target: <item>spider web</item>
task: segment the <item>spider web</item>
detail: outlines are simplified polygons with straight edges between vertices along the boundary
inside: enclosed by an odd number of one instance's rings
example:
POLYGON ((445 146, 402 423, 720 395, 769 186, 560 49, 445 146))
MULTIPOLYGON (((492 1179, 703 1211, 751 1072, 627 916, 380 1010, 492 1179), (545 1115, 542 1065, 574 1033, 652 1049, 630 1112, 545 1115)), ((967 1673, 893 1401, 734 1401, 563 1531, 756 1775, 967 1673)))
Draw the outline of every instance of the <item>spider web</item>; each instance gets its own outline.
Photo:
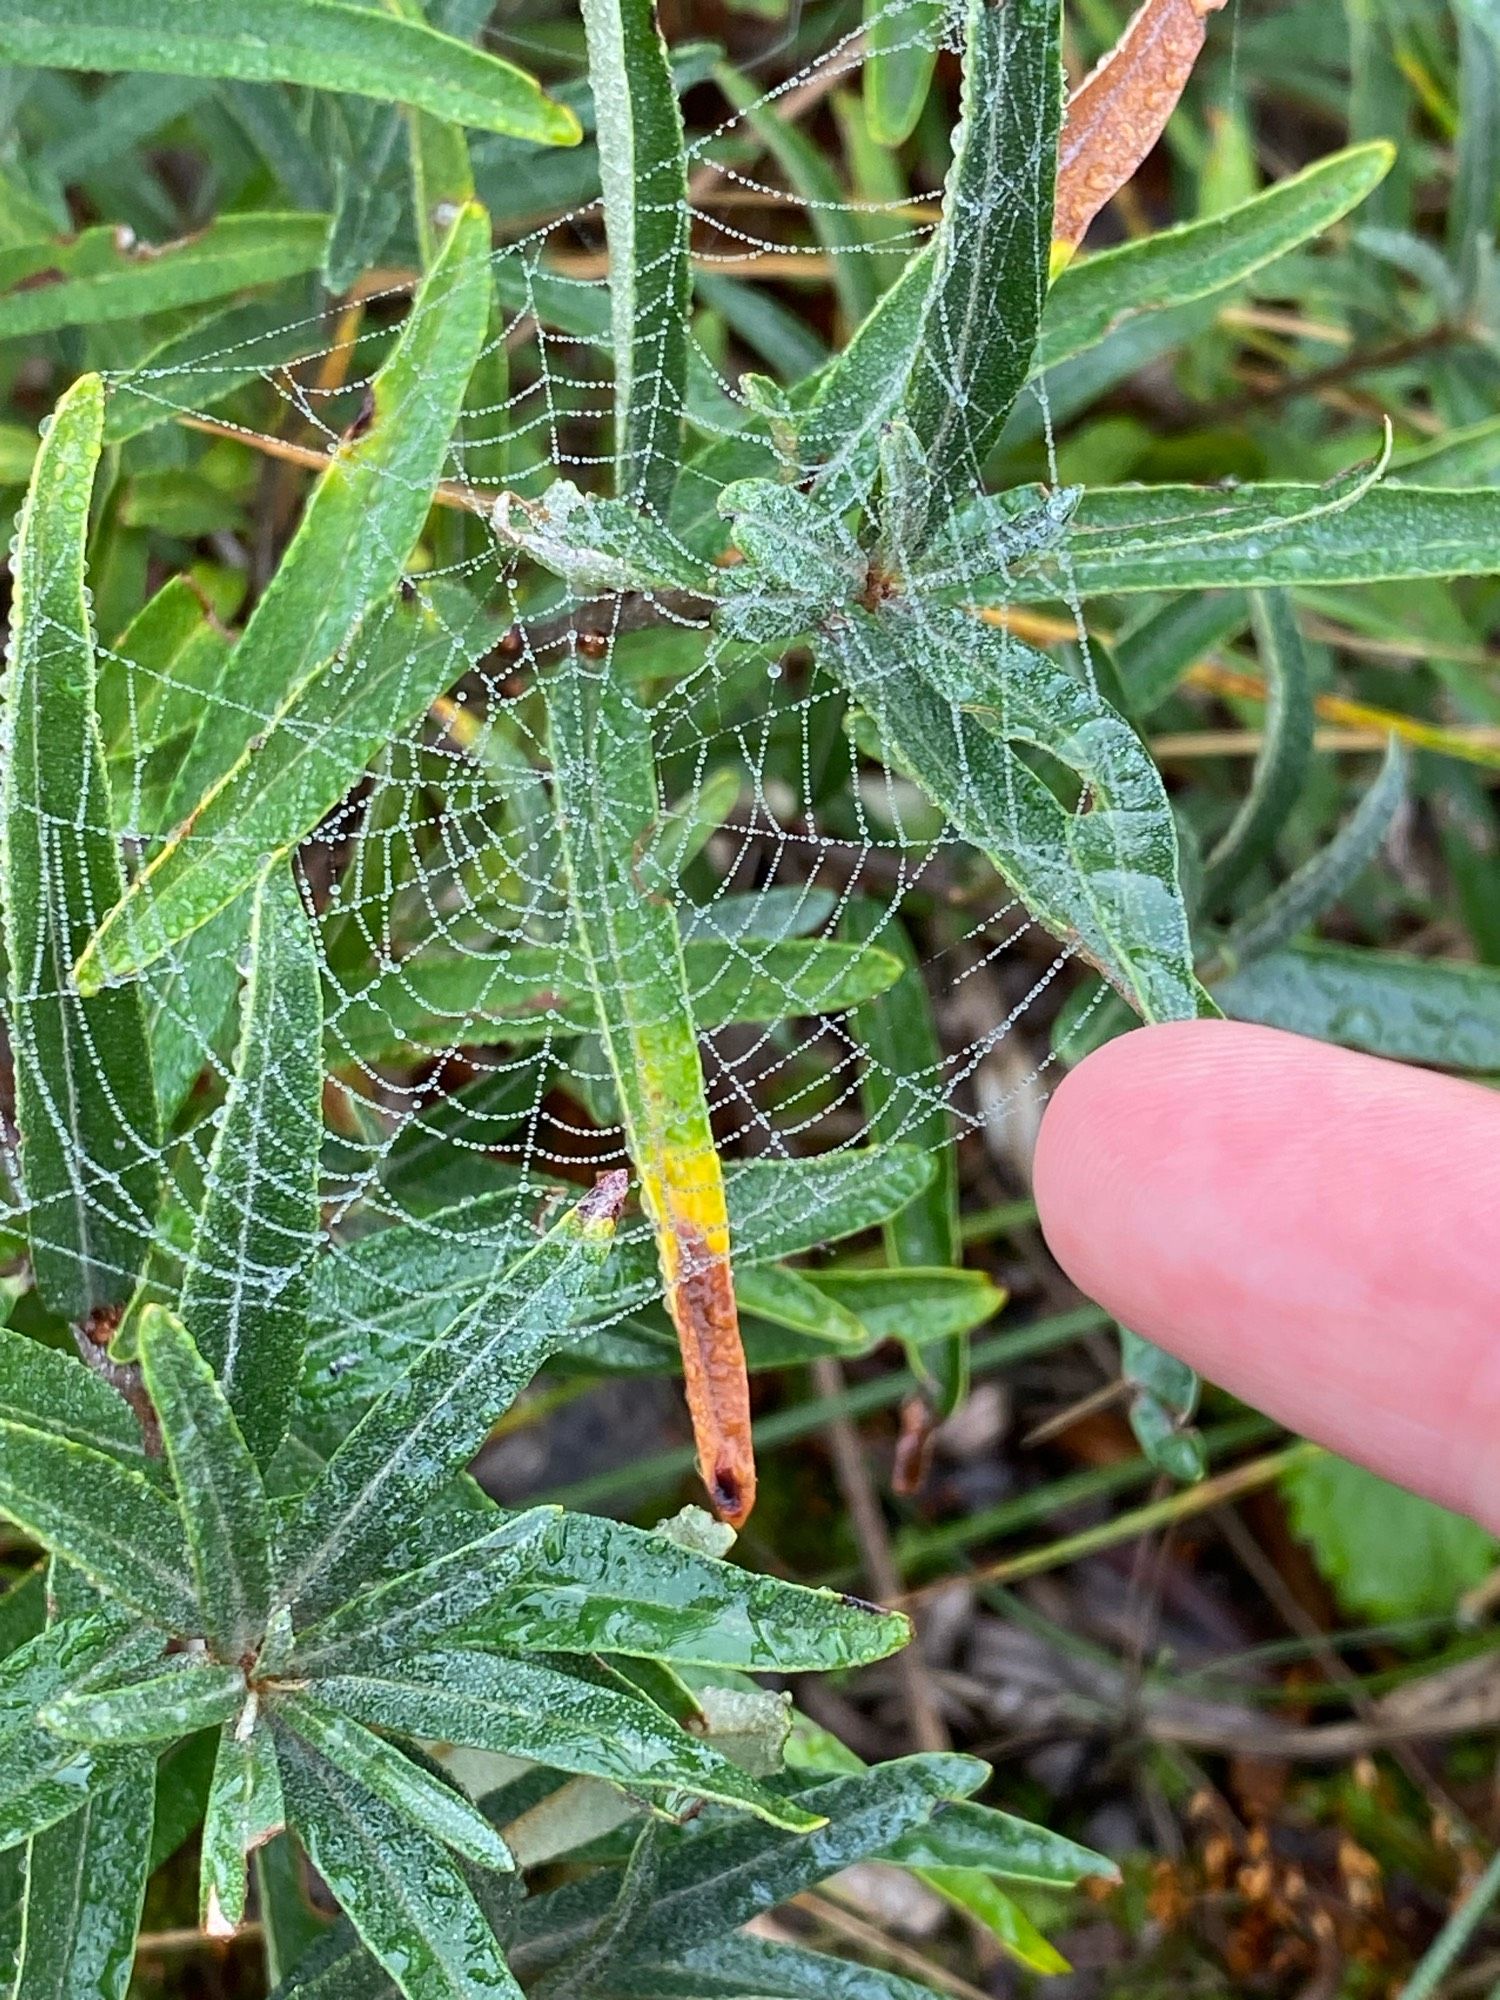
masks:
MULTIPOLYGON (((480 511, 435 510, 401 589, 440 619, 450 651, 449 693, 380 754, 356 789, 299 845, 295 870, 326 973, 324 1243, 315 1244, 321 1364, 334 1370, 368 1342, 371 1297, 414 1308, 419 1270, 434 1299, 501 1270, 556 1188, 626 1163, 619 1111, 601 1038, 546 995, 522 1018, 495 1019, 483 976, 504 987, 507 954, 538 948, 555 954, 556 986, 588 992, 587 968, 571 921, 551 805, 540 685, 579 641, 650 698, 661 793, 657 853, 678 856, 676 910, 700 1020, 736 969, 763 978, 772 947, 847 938, 857 901, 869 946, 909 943, 939 1037, 936 1059, 915 1045, 887 1070, 868 1046, 868 1015, 789 987, 777 1018, 704 1029, 700 1047, 715 1132, 725 1162, 825 1158, 830 1170, 806 1195, 839 1206, 841 1159, 854 1183, 872 1143, 933 1145, 935 1113, 973 1175, 1002 1193, 982 1138, 1037 1095, 1049 1060, 1041 1033, 1012 1061, 999 1046, 1057 977, 1069 954, 1039 929, 985 858, 962 841, 916 784, 859 748, 847 697, 805 648, 732 641, 669 598, 580 600, 496 541, 480 511), (408 1046, 372 1046, 365 987, 376 978, 422 1026, 408 1046), (394 1227, 410 1232, 377 1283, 358 1261, 369 1237, 394 1227), (434 999, 421 970, 439 958, 450 973, 457 1000, 434 999)), ((685 416, 690 501, 707 518, 765 404, 753 381, 803 300, 834 343, 851 330, 837 299, 843 269, 883 291, 932 233, 940 190, 906 201, 823 201, 792 190, 757 135, 754 117, 859 87, 865 42, 852 35, 741 114, 689 133, 690 231, 698 293, 685 416)), ((444 475, 463 494, 505 488, 535 500, 561 475, 587 491, 610 491, 613 411, 603 210, 596 199, 499 243, 493 261, 509 380, 503 399, 469 406, 444 475)), ((162 425, 142 431, 140 463, 169 463, 184 415, 257 440, 330 451, 357 420, 410 297, 405 282, 368 290, 357 323, 333 308, 207 339, 190 359, 147 362, 110 385, 160 409, 162 425)), ((159 1063, 179 1069, 163 1152, 168 1215, 191 1215, 236 1039, 235 981, 212 978, 211 961, 243 970, 248 926, 245 898, 200 938, 170 952, 149 975, 159 1063)), ((168 831, 150 812, 153 746, 141 718, 192 688, 114 645, 97 654, 125 717, 110 766, 118 831, 138 864, 168 831)), ((962 24, 904 4, 888 11, 912 36, 959 50, 962 24)), ((264 481, 286 533, 309 477, 268 459, 264 481)), ((1044 385, 1024 391, 1011 435, 1052 449, 1044 385)), ((236 691, 233 655, 210 702, 239 709, 248 734, 273 721, 236 691)), ((86 1197, 108 1207, 129 1197, 92 1162, 86 1197)), ((1004 546, 970 548, 976 576, 1004 573, 1004 546)), ((343 669, 354 674, 381 626, 369 617, 343 669)), ((266 581, 267 554, 234 546, 229 556, 266 581)), ((11 1151, 12 1215, 24 1212, 19 1161, 11 1151)))

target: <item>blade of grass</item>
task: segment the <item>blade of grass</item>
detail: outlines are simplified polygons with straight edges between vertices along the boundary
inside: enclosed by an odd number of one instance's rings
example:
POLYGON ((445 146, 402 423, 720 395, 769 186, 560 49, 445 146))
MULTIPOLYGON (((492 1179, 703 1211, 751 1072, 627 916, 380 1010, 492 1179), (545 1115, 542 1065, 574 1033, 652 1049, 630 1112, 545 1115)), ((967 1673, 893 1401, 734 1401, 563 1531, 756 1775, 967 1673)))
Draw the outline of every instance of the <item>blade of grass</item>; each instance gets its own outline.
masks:
POLYGON ((195 0, 190 10, 162 0, 0 0, 0 59, 28 66, 150 73, 288 83, 410 103, 443 118, 539 143, 575 144, 581 132, 574 113, 544 96, 535 80, 512 64, 430 28, 337 0, 256 0, 253 33, 237 0, 195 0))

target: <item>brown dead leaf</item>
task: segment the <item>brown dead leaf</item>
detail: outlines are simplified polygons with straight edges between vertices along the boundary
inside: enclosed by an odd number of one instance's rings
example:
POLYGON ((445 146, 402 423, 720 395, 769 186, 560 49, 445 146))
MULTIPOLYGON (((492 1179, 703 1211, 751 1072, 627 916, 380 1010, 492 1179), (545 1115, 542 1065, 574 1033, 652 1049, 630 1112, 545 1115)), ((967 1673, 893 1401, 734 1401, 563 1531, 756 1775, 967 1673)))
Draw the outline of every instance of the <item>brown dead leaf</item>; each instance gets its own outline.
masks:
POLYGON ((1078 245, 1095 215, 1135 173, 1157 142, 1186 85, 1205 40, 1207 15, 1222 8, 1227 0, 1144 0, 1114 48, 1105 56, 1069 99, 1061 137, 1053 225, 1054 242, 1070 251, 1078 245))

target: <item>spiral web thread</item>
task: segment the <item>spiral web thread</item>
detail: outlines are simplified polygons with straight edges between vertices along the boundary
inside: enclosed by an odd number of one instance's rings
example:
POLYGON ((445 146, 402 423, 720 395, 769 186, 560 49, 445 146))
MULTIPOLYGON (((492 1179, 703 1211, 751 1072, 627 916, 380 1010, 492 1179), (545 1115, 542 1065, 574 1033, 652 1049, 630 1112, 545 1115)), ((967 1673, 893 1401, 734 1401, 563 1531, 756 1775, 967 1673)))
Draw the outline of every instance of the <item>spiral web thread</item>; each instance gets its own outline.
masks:
MULTIPOLYGON (((518 1039, 472 1006, 439 1016, 420 1049, 373 1062, 349 1027, 356 1007, 333 986, 437 952, 467 957, 517 944, 551 945, 584 989, 549 812, 539 684, 582 625, 654 689, 663 849, 707 823, 676 904, 683 937, 712 947, 689 961, 709 974, 694 1003, 711 1012, 712 982, 779 939, 837 937, 851 897, 872 897, 888 925, 907 925, 941 1034, 941 1061, 900 1077, 909 1133, 941 1106, 959 1143, 994 1126, 1046 1081, 1042 1037, 1019 1062, 996 1057, 1001 1042, 1057 975, 1068 953, 1039 931, 984 858, 961 843, 912 782, 858 754, 845 777, 844 699, 802 648, 748 663, 696 617, 664 600, 638 630, 598 603, 580 607, 494 540, 479 517, 435 517, 405 590, 442 607, 452 648, 450 694, 397 740, 299 849, 296 871, 334 980, 327 1005, 323 1216, 332 1242, 306 1246, 327 1268, 376 1229, 405 1224, 442 1254, 433 1294, 501 1268, 559 1180, 583 1181, 625 1160, 602 1043, 543 1005, 518 1039), (462 584, 474 611, 456 621, 439 585, 462 584)), ((445 477, 472 487, 471 465, 507 440, 509 489, 534 498, 560 475, 591 491, 609 491, 613 399, 606 346, 558 328, 557 299, 607 324, 606 256, 597 200, 496 249, 517 299, 504 313, 511 389, 503 405, 469 411, 445 477)), ((788 1019, 706 1032, 701 1043, 710 1104, 724 1160, 838 1156, 870 1143, 863 1087, 870 1064, 855 1020, 788 996, 788 1019)), ((833 218, 788 191, 740 117, 689 139, 691 245, 700 284, 767 256, 792 280, 804 259, 866 259, 883 288, 927 238, 937 205, 849 203, 833 218)), ((195 361, 195 381, 219 371, 239 385, 232 401, 206 395, 202 416, 331 450, 353 420, 405 305, 399 288, 371 296, 352 340, 331 312, 277 328, 269 339, 296 359, 261 368, 264 332, 195 361)), ((238 1009, 232 998, 163 1151, 169 1200, 190 1208, 233 1054, 238 1009)), ((749 409, 742 373, 767 365, 732 334, 728 355, 710 351, 694 331, 689 399, 693 452, 734 435, 749 409)), ((127 855, 147 853, 168 829, 142 821, 146 757, 125 755, 110 766, 127 855)), ((321 1282, 322 1362, 334 1368, 369 1338, 369 1324, 321 1282)), ((762 100, 779 106, 810 81, 857 89, 863 42, 853 36, 762 100)), ((179 993, 192 984, 191 940, 151 972, 153 1006, 188 1033, 179 993)), ((101 645, 101 672, 119 671, 132 715, 164 691, 140 665, 101 645)), ((1024 391, 1011 434, 1052 448, 1044 388, 1024 391)), ((132 372, 132 392, 183 414, 176 370, 132 372)), ((411 1306, 417 1282, 400 1263, 391 1274, 390 1305, 411 1306)), ((123 1190, 93 1163, 87 1198, 115 1204, 123 1190)), ((244 960, 247 926, 226 918, 220 948, 244 960)), ((975 553, 976 576, 1004 574, 1005 549, 975 553)), ((232 657, 216 701, 236 702, 232 657)), ((960 23, 942 24, 943 46, 959 48, 960 23)), ((374 616, 344 667, 354 674, 374 616)), ((247 729, 266 729, 271 717, 246 711, 247 729)), ((178 436, 171 417, 145 441, 178 436)), ((13 1209, 24 1202, 12 1156, 13 1209)))

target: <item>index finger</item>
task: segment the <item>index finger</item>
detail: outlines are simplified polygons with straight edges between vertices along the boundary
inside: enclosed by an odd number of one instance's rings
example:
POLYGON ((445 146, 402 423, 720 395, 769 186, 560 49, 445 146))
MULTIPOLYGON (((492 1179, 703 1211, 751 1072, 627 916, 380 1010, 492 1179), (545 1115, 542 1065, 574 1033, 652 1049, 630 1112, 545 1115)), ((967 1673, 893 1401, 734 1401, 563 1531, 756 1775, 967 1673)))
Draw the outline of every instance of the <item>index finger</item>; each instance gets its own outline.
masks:
POLYGON ((1138 1030, 1092 1053, 1060 1084, 1043 1121, 1035 1167, 1036 1196, 1049 1245, 1074 1282, 1127 1324, 1292 1428, 1500 1531, 1500 1092, 1250 1025, 1200 1020, 1138 1030))

